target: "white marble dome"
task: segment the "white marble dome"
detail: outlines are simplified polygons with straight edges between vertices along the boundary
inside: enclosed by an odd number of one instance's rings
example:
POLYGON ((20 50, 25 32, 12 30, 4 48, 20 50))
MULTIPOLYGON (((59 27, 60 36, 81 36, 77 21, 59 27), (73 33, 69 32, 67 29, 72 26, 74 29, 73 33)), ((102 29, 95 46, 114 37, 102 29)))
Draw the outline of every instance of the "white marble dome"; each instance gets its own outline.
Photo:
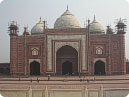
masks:
POLYGON ((43 33, 44 25, 44 24, 41 18, 40 17, 40 21, 35 25, 33 27, 31 30, 31 34, 39 34, 43 33))
POLYGON ((71 28, 81 28, 81 25, 79 21, 68 9, 67 7, 67 9, 56 21, 54 25, 55 30, 56 29, 60 29, 71 28))
POLYGON ((97 22, 95 18, 94 19, 92 22, 91 24, 90 22, 90 26, 89 30, 91 34, 105 34, 105 31, 103 26, 98 22, 97 22))

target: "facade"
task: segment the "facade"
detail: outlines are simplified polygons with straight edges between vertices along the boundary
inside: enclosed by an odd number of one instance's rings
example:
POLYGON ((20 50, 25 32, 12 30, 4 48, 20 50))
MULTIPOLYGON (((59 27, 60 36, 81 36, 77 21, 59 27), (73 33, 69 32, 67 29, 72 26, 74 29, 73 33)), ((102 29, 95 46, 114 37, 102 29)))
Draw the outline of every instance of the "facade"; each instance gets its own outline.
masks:
POLYGON ((96 21, 95 16, 93 21, 91 23, 88 19, 88 26, 84 28, 82 28, 80 23, 79 20, 67 9, 56 21, 54 25, 54 28, 51 29, 46 27, 46 21, 42 21, 41 17, 40 20, 33 28, 32 27, 31 34, 27 31, 27 28, 25 28, 23 35, 18 35, 18 27, 16 23, 17 22, 12 22, 9 27, 10 33, 10 71, 11 75, 65 75, 67 74, 72 75, 105 75, 122 74, 126 74, 126 70, 125 49, 125 25, 121 18, 116 25, 117 30, 115 34, 109 25, 106 30, 106 31, 100 23, 96 21))

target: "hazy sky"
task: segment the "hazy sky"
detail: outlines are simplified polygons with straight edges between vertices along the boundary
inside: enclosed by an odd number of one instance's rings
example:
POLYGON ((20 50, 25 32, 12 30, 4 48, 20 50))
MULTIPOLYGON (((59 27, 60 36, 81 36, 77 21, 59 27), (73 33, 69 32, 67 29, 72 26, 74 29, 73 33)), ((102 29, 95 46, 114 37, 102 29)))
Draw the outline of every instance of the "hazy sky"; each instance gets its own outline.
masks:
MULTIPOLYGON (((69 9, 80 21, 83 27, 84 23, 84 22, 88 17, 92 22, 94 14, 96 15, 96 20, 99 21, 105 28, 109 23, 113 28, 114 26, 115 19, 119 19, 120 17, 125 19, 126 18, 128 22, 127 21, 127 25, 129 25, 129 4, 124 0, 4 0, 0 5, 0 63, 3 62, 9 62, 10 60, 10 38, 7 32, 8 32, 8 22, 15 20, 19 24, 20 32, 19 34, 22 34, 24 26, 28 25, 30 31, 33 26, 39 21, 40 16, 44 19, 46 19, 48 24, 49 29, 50 28, 53 28, 54 23, 59 16, 66 10, 67 4, 69 5, 69 9)), ((129 28, 128 26, 126 37, 126 56, 129 60, 129 28)))

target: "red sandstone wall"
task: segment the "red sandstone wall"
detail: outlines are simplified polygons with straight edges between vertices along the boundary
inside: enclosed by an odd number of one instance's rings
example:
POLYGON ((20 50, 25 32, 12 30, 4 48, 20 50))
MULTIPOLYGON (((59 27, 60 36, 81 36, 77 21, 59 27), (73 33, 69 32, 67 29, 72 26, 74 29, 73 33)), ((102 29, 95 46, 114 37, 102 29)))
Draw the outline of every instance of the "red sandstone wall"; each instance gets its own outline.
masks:
POLYGON ((43 75, 45 71, 46 66, 45 68, 46 63, 45 65, 46 61, 45 60, 45 41, 43 40, 45 40, 43 35, 39 36, 29 36, 27 39, 27 74, 29 75, 30 70, 30 66, 29 59, 40 59, 40 71, 41 75, 43 75), (32 50, 30 49, 34 48, 35 47, 39 48, 39 55, 33 56, 31 52, 32 50))
MULTIPOLYGON (((125 46, 124 35, 116 34, 114 35, 92 35, 90 36, 89 59, 89 64, 88 62, 89 68, 89 74, 94 74, 94 64, 93 62, 94 58, 106 58, 106 74, 124 74, 126 73, 125 54, 125 46), (103 48, 103 54, 101 55, 96 55, 95 52, 95 47, 101 45, 103 48)), ((24 75, 25 73, 25 60, 26 62, 26 71, 28 76, 30 71, 29 72, 30 66, 29 59, 40 59, 40 69, 41 75, 44 75, 46 71, 46 48, 46 34, 42 34, 44 35, 32 35, 26 36, 26 58, 24 53, 25 51, 25 37, 23 36, 11 36, 10 39, 10 60, 11 62, 10 69, 12 75, 18 74, 16 75, 24 75), (39 49, 39 55, 37 56, 32 56, 31 52, 31 48, 33 47, 38 47, 39 49)), ((46 30, 47 34, 50 34, 57 35, 62 33, 65 34, 71 33, 76 34, 86 34, 86 30, 84 29, 80 30, 82 29, 74 30, 70 29, 71 30, 65 30, 62 32, 63 30, 60 30, 56 32, 56 30, 46 30), (75 32, 73 31, 75 30, 75 32)), ((87 42, 86 43, 87 45, 87 42)))
POLYGON ((125 57, 125 48, 124 35, 120 35, 117 34, 113 35, 105 35, 101 36, 97 35, 91 35, 90 42, 91 42, 90 45, 91 43, 90 51, 91 49, 90 54, 91 52, 90 61, 90 71, 93 75, 94 71, 94 64, 93 62, 94 58, 106 58, 106 74, 125 74, 126 72, 125 57), (96 55, 95 52, 95 48, 98 44, 99 47, 99 45, 103 46, 104 50, 103 52, 105 52, 101 55, 96 55))
POLYGON ((10 47, 10 53, 11 51, 10 55, 11 65, 10 70, 11 68, 11 74, 13 75, 17 74, 18 75, 24 75, 25 73, 25 60, 26 62, 26 71, 28 76, 29 74, 29 67, 30 69, 29 59, 40 59, 40 62, 41 74, 43 74, 45 69, 45 57, 43 56, 44 50, 44 40, 43 35, 41 36, 26 36, 26 58, 25 55, 25 38, 24 36, 20 36, 16 37, 15 36, 11 36, 10 47), (31 52, 31 48, 33 47, 38 47, 39 49, 39 55, 37 56, 32 56, 31 52))

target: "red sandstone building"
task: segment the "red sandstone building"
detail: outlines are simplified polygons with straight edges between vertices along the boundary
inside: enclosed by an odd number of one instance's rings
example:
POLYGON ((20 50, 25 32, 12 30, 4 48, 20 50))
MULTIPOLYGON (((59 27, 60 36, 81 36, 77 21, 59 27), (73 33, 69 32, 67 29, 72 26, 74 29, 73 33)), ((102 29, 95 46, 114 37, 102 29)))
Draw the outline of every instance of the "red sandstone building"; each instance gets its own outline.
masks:
POLYGON ((91 23, 88 20, 88 25, 86 28, 82 28, 77 18, 67 9, 56 21, 54 25, 54 28, 47 28, 46 26, 46 22, 41 20, 32 28, 31 33, 31 35, 27 30, 27 28, 25 28, 23 35, 18 35, 18 27, 16 23, 15 22, 11 23, 10 28, 9 26, 10 34, 10 71, 11 75, 49 75, 47 74, 56 75, 66 75, 64 74, 77 75, 81 74, 90 75, 103 75, 122 74, 126 74, 126 70, 125 49, 125 25, 121 18, 116 25, 117 30, 114 34, 113 30, 108 26, 106 30, 106 32, 104 29, 102 25, 94 19, 91 23))

